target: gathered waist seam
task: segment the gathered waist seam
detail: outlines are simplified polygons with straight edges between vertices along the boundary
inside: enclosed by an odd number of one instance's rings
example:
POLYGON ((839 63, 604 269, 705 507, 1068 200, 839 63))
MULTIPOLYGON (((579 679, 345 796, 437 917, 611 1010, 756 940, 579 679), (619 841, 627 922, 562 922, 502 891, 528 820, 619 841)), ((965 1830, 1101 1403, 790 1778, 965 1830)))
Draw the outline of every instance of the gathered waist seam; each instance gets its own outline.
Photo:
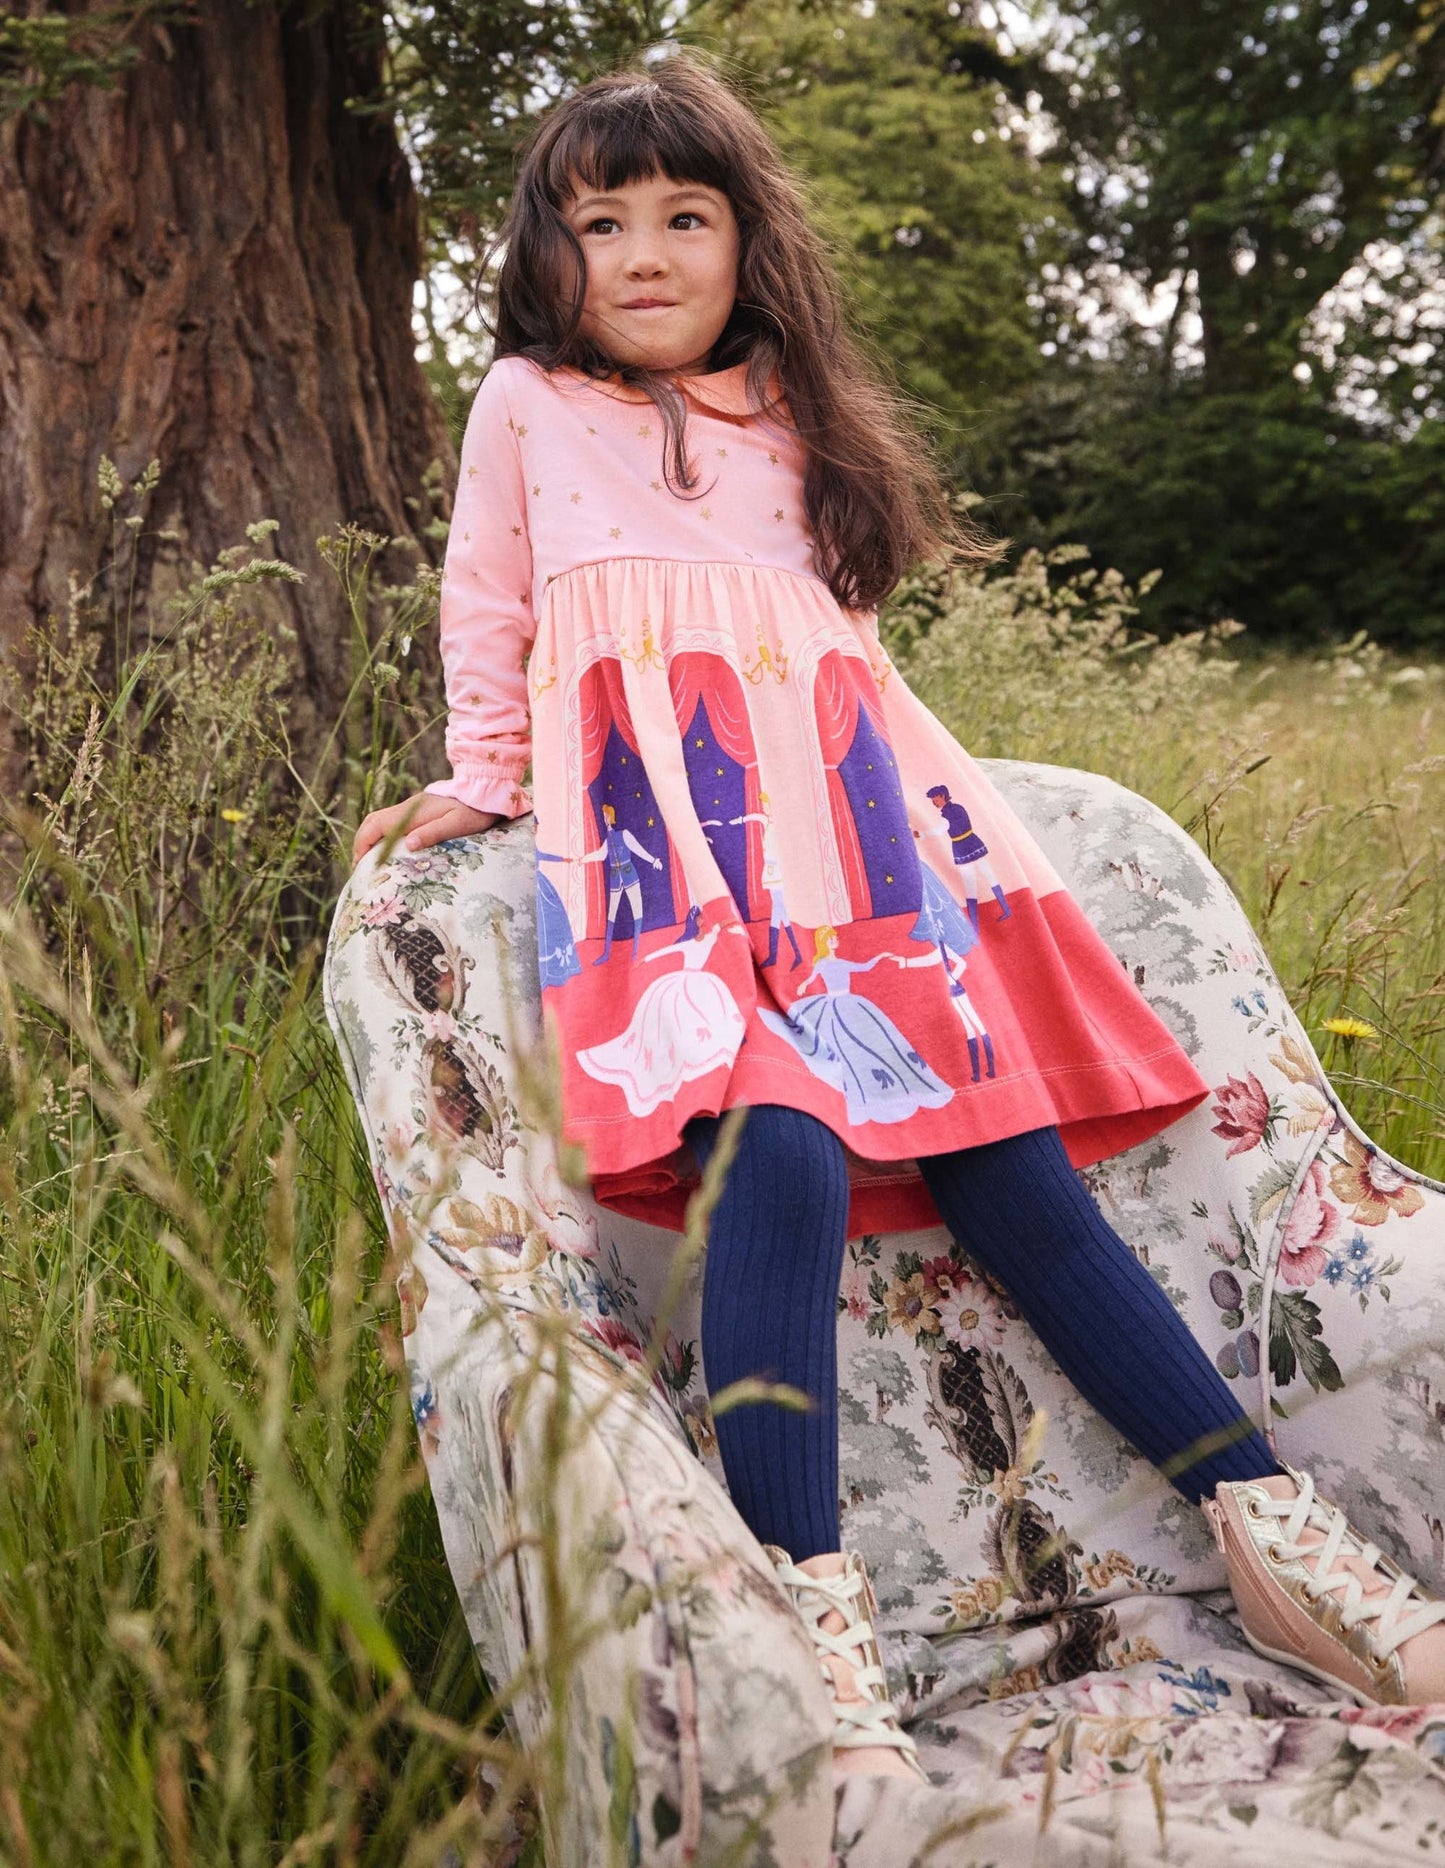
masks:
POLYGON ((544 591, 554 582, 595 565, 639 563, 650 565, 707 568, 718 567, 737 570, 774 573, 793 578, 832 594, 825 580, 813 573, 796 571, 784 566, 746 563, 733 558, 710 559, 674 558, 642 553, 625 554, 617 553, 581 561, 560 572, 549 573, 544 585, 544 591))

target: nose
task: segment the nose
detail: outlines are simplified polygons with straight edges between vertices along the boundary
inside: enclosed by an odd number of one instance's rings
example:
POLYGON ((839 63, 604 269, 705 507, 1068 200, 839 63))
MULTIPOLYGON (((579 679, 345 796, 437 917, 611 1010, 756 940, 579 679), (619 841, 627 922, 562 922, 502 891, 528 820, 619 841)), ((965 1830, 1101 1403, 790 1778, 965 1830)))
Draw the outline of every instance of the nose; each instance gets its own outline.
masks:
POLYGON ((652 278, 667 270, 666 256, 660 238, 647 231, 639 231, 632 237, 626 257, 625 269, 629 277, 652 278))

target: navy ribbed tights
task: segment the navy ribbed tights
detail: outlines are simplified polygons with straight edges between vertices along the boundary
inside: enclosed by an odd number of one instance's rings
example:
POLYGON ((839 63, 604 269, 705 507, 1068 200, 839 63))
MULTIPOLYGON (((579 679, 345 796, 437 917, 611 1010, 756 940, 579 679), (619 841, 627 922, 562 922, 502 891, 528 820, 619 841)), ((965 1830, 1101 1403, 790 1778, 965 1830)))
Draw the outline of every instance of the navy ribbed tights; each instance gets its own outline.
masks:
MULTIPOLYGON (((1211 1494, 1218 1481, 1275 1474, 1280 1466, 1155 1280, 1106 1220, 1069 1160, 1056 1128, 1046 1127, 984 1145, 918 1159, 921 1174, 949 1231, 972 1259, 998 1279, 1078 1391, 1192 1503, 1211 1494), (1201 1442, 1209 1448, 1180 1471, 1177 1456, 1201 1442)), ((717 1418, 720 1452, 732 1500, 759 1540, 781 1545, 797 1560, 839 1549, 836 1329, 848 1199, 847 1165, 840 1140, 822 1120, 788 1106, 751 1105, 722 1191, 709 1221, 701 1323, 704 1372, 710 1393, 749 1375, 794 1384, 818 1403, 806 1414, 768 1402, 740 1404, 717 1418)), ((699 1114, 683 1130, 700 1166, 712 1155, 721 1118, 699 1114)))

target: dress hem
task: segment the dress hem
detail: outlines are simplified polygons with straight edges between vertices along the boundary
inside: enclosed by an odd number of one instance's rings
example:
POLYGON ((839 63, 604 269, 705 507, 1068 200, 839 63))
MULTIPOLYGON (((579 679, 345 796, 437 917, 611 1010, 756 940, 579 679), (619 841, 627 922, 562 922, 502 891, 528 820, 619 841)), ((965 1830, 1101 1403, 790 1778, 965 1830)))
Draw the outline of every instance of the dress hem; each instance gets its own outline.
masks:
POLYGON ((631 1146, 617 1136, 600 1137, 596 1123, 563 1139, 581 1142, 589 1156, 589 1176, 597 1203, 624 1216, 679 1233, 686 1227, 686 1208, 701 1179, 681 1131, 694 1114, 717 1115, 736 1105, 777 1102, 813 1113, 840 1137, 849 1153, 850 1197, 846 1237, 938 1226, 943 1223, 918 1169, 880 1175, 870 1172, 873 1164, 916 1163, 918 1156, 975 1146, 1046 1126, 1056 1126, 1074 1168, 1085 1168, 1153 1137, 1212 1094, 1182 1049, 1173 1045, 1132 1058, 1020 1074, 1019 1082, 1031 1085, 1033 1094, 988 1098, 983 1084, 969 1086, 967 1139, 958 1139, 958 1121, 944 1109, 919 1112, 910 1120, 907 1152, 887 1152, 886 1124, 840 1125, 824 1094, 807 1094, 816 1080, 773 1059, 737 1060, 719 1105, 698 1080, 696 1096, 675 1101, 686 1112, 657 1126, 665 1131, 645 1160, 637 1160, 637 1121, 630 1122, 631 1146), (622 1145, 599 1149, 600 1140, 622 1145))

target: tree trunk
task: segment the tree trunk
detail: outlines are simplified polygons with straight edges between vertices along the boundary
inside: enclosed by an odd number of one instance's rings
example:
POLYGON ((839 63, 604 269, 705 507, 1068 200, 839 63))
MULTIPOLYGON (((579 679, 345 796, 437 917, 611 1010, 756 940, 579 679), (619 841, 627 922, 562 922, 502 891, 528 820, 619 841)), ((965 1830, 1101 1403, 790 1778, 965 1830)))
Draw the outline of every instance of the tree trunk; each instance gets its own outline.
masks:
MULTIPOLYGON (((280 521, 271 548, 308 574, 289 594, 300 678, 290 721, 303 748, 335 720, 350 678, 350 620, 336 580, 315 549, 317 536, 348 520, 384 534, 417 536, 424 559, 438 552, 417 530, 428 514, 409 507, 429 463, 440 458, 451 486, 456 462, 444 422, 415 356, 411 303, 421 264, 417 198, 392 120, 347 111, 346 99, 370 94, 381 66, 379 27, 363 28, 358 6, 199 3, 184 22, 138 26, 139 57, 112 91, 75 83, 37 115, 0 124, 0 653, 13 651, 31 621, 64 611, 72 571, 83 581, 106 563, 111 529, 96 492, 99 458, 108 454, 128 484, 156 457, 161 469, 140 548, 137 599, 157 602, 262 517, 280 521), (179 533, 178 544, 154 540, 161 527, 179 533)), ((399 550, 377 569, 404 581, 418 559, 399 550)))

